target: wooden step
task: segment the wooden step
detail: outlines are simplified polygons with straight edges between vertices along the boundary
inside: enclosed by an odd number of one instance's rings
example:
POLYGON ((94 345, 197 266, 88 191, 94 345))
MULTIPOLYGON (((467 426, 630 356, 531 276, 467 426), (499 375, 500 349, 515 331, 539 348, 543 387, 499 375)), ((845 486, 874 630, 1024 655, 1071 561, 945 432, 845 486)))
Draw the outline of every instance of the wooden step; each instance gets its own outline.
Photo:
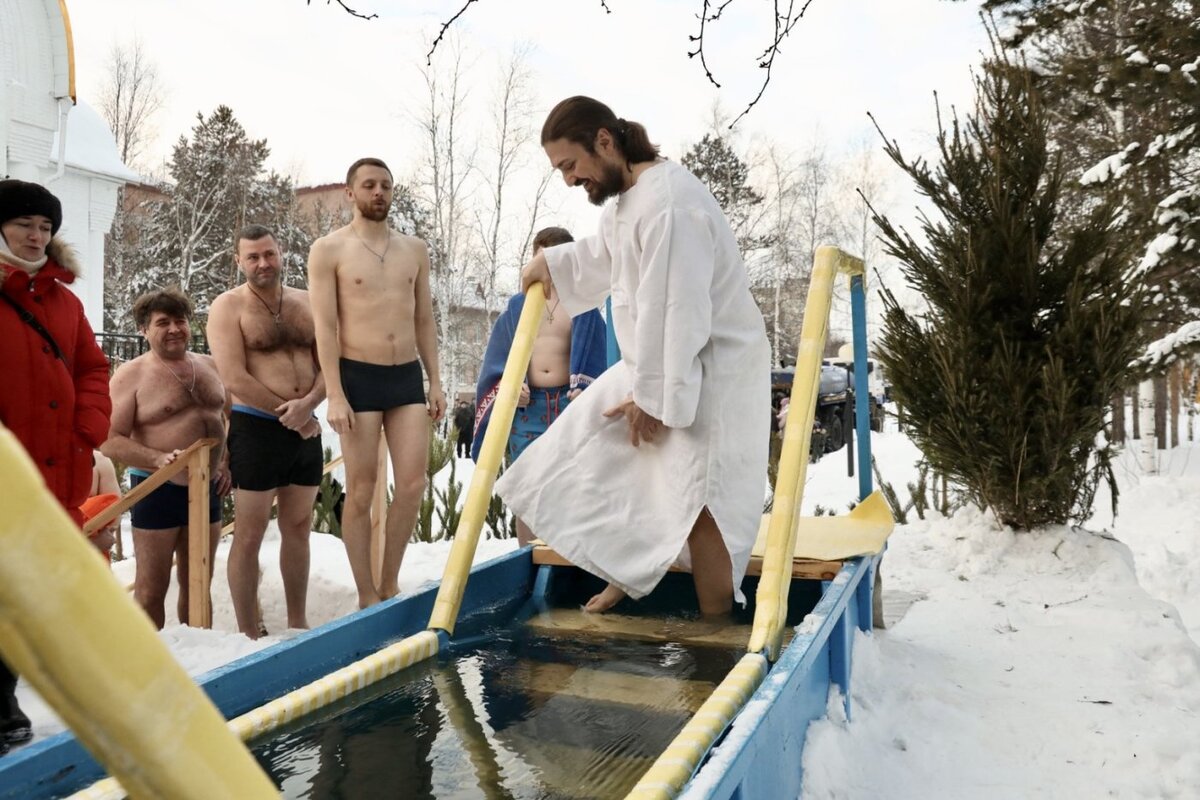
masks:
POLYGON ((519 686, 521 691, 542 695, 569 696, 589 701, 628 705, 677 713, 683 711, 694 713, 715 689, 714 683, 706 681, 681 679, 662 675, 644 675, 611 669, 579 667, 569 664, 522 660, 504 680, 519 686))
MULTIPOLYGON (((742 650, 748 643, 752 626, 713 621, 612 614, 593 614, 574 608, 555 608, 536 614, 526 624, 543 635, 579 635, 604 638, 619 638, 653 642, 673 642, 688 645, 715 646, 742 650)), ((791 632, 789 628, 784 634, 790 638, 791 632)))
MULTIPOLYGON (((798 558, 793 560, 792 577, 815 580, 832 580, 840 570, 842 565, 842 561, 826 561, 798 558)), ((534 565, 574 566, 572 563, 545 544, 539 541, 534 544, 532 555, 534 565)), ((752 555, 746 572, 748 576, 761 576, 763 559, 761 555, 752 555)), ((674 564, 669 570, 673 572, 687 572, 674 564)))

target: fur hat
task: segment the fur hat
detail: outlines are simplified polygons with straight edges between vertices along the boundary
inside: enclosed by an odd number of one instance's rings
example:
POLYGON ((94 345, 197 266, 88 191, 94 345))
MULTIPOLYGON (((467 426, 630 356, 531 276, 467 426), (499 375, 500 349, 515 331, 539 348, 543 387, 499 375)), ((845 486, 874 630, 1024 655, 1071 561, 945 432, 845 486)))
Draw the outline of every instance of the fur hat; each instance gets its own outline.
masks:
POLYGON ((60 202, 49 190, 38 184, 15 179, 0 180, 0 225, 13 219, 24 216, 40 215, 50 219, 52 235, 57 233, 62 223, 62 207, 60 202))

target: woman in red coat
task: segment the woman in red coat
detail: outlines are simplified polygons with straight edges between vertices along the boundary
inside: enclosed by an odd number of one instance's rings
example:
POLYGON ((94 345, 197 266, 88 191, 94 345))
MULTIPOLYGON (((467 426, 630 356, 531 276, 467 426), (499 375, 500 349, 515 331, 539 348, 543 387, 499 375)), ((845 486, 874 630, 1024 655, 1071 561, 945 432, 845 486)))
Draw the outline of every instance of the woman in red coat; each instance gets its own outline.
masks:
MULTIPOLYGON (((49 489, 78 524, 83 519, 78 508, 87 500, 91 485, 92 451, 106 439, 112 407, 108 391, 108 365, 84 313, 80 300, 65 286, 75 280, 79 265, 73 253, 55 236, 62 222, 61 203, 41 185, 17 180, 0 180, 0 376, 0 422, 15 434, 38 467, 49 489)), ((33 736, 29 722, 15 702, 15 676, 0 662, 0 754, 11 744, 26 742, 33 736)))

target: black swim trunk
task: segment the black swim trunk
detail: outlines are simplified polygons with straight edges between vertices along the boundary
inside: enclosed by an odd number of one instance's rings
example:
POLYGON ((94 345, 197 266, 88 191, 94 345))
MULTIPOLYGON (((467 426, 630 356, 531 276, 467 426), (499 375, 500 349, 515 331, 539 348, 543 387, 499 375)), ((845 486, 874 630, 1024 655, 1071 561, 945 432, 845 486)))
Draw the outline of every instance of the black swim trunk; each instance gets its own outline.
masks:
MULTIPOLYGON (((131 523, 134 528, 149 530, 169 529, 188 526, 189 511, 187 486, 168 482, 157 488, 141 501, 135 504, 131 510, 131 523)), ((210 523, 221 521, 221 499, 218 495, 215 480, 209 486, 209 509, 210 523)), ((147 476, 130 471, 130 486, 131 490, 147 479, 147 476)))
POLYGON ((399 406, 411 404, 425 404, 426 400, 421 366, 417 360, 397 365, 381 365, 340 358, 341 383, 348 402, 353 411, 386 411, 399 406))
POLYGON ((250 491, 266 491, 289 485, 308 486, 320 486, 323 469, 323 454, 320 435, 305 439, 300 434, 285 427, 275 418, 260 412, 240 410, 235 406, 230 418, 228 439, 229 463, 233 484, 237 488, 250 491))

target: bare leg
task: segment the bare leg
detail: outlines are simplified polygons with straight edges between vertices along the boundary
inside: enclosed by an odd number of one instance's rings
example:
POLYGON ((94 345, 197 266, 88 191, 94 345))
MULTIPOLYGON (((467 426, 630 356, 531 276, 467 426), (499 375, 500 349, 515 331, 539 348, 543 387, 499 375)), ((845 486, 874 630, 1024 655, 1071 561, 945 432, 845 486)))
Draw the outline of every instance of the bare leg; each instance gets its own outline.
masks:
POLYGON ((252 491, 237 489, 235 496, 235 507, 236 511, 234 535, 228 557, 227 576, 238 629, 249 638, 256 639, 260 636, 260 621, 258 617, 258 586, 260 578, 259 554, 264 534, 268 524, 274 491, 252 491))
MULTIPOLYGON (((191 625, 189 610, 189 554, 187 527, 179 529, 183 535, 177 536, 176 551, 176 575, 179 586, 177 609, 177 615, 180 622, 186 625, 191 625)), ((210 523, 209 538, 209 571, 210 587, 215 565, 215 554, 219 543, 222 524, 219 518, 215 521, 210 523)), ((211 609, 211 590, 208 603, 211 609)))
POLYGON ((383 419, 383 412, 355 412, 353 430, 340 436, 347 480, 346 494, 341 523, 342 537, 358 592, 360 609, 380 602, 380 597, 372 575, 370 552, 370 511, 376 480, 386 480, 386 476, 377 476, 378 445, 383 419))
POLYGON ((585 611, 593 613, 603 613, 610 609, 627 596, 625 592, 615 585, 610 583, 602 592, 593 596, 584 606, 585 611))
POLYGON ((157 629, 162 629, 165 622, 165 599, 170 582, 172 559, 182 529, 178 528, 152 530, 132 528, 135 552, 135 571, 134 594, 135 600, 146 612, 157 629))
POLYGON ((732 609, 733 591, 731 559, 715 521, 706 507, 700 513, 694 524, 688 539, 691 556, 693 577, 701 613, 705 615, 727 615, 732 609))
POLYGON ((425 486, 428 459, 429 419, 425 405, 412 404, 392 409, 385 413, 384 426, 395 479, 393 502, 388 510, 379 594, 384 600, 399 594, 398 576, 405 550, 412 535, 425 486))
POLYGON ((519 545, 523 547, 531 543, 536 538, 529 527, 519 517, 516 521, 516 533, 519 545))
POLYGON ((306 615, 306 600, 310 563, 309 541, 312 525, 313 506, 319 487, 290 485, 279 489, 279 509, 278 524, 281 532, 280 567, 286 600, 288 628, 309 628, 306 615))

